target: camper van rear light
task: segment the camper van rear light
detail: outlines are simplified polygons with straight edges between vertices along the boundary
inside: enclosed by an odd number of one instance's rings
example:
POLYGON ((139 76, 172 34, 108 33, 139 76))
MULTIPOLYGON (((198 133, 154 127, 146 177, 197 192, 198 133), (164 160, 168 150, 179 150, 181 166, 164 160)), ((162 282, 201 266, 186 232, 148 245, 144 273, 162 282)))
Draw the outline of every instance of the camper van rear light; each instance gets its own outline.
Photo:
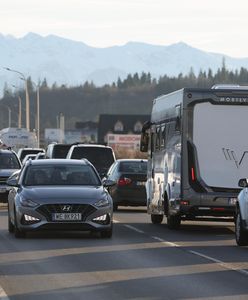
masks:
POLYGON ((193 166, 191 169, 191 177, 192 181, 195 181, 196 177, 195 179, 195 172, 193 166))
POLYGON ((190 205, 190 201, 181 200, 180 203, 181 205, 185 205, 186 206, 190 205))
POLYGON ((212 210, 215 211, 223 211, 226 209, 222 207, 213 207, 212 210))
POLYGON ((131 183, 131 179, 126 177, 122 178, 119 179, 117 184, 120 186, 125 186, 131 183))

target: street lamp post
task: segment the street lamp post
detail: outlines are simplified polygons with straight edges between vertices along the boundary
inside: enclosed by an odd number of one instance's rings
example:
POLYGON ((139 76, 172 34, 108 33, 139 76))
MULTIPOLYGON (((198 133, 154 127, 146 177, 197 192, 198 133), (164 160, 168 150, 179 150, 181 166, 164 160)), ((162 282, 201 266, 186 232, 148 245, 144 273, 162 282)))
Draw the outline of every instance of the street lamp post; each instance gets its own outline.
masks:
POLYGON ((11 128, 11 111, 10 107, 7 106, 8 110, 8 120, 9 122, 8 127, 11 128))
POLYGON ((37 122, 36 127, 37 125, 36 129, 38 149, 40 146, 40 95, 39 84, 36 84, 36 83, 32 81, 32 84, 34 84, 36 88, 36 92, 37 102, 36 100, 37 112, 36 110, 37 114, 37 122))
MULTIPOLYGON (((19 94, 18 95, 18 104, 19 102, 18 107, 18 128, 22 128, 22 100, 19 94)), ((18 88, 14 85, 11 85, 15 88, 18 88)))
POLYGON ((29 132, 30 130, 30 111, 29 106, 30 108, 29 98, 28 87, 28 83, 26 78, 24 74, 16 70, 15 70, 5 67, 4 69, 11 72, 14 72, 21 75, 22 76, 21 79, 25 81, 25 85, 26 101, 26 128, 29 132))

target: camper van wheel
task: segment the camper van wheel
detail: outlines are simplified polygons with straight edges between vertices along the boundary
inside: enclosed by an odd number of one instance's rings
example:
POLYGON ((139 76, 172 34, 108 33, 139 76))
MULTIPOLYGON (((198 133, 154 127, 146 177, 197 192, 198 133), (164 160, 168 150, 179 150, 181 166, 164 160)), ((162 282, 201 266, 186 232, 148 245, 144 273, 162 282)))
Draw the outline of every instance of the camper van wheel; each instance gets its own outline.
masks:
POLYGON ((151 220, 153 224, 161 224, 163 220, 163 215, 159 215, 151 214, 151 220))
POLYGON ((180 227, 181 221, 181 217, 178 215, 172 215, 168 214, 167 219, 167 225, 169 229, 178 229, 180 227))

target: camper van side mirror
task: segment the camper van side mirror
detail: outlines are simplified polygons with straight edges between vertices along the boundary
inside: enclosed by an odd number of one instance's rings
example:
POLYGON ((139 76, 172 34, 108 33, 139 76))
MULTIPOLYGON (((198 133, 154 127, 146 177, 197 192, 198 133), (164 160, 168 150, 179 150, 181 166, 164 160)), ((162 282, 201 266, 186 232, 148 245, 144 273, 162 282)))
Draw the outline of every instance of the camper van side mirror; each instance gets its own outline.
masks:
POLYGON ((241 179, 240 179, 238 183, 239 187, 246 188, 244 187, 248 187, 248 182, 247 178, 243 178, 241 179))
POLYGON ((140 151, 142 152, 146 152, 148 151, 149 135, 147 132, 142 132, 141 136, 140 147, 140 151))
POLYGON ((175 131, 180 132, 181 130, 181 120, 179 116, 176 117, 175 131))

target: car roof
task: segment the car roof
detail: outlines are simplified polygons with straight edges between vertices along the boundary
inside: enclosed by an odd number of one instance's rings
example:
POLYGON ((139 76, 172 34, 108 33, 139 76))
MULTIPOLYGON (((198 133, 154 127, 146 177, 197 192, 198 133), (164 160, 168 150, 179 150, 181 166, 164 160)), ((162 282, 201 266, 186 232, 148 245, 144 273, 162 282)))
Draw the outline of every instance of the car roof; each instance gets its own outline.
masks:
POLYGON ((15 155, 15 152, 11 150, 5 149, 0 149, 0 153, 14 153, 15 155))
POLYGON ((31 160, 30 159, 29 164, 34 165, 91 165, 91 163, 85 159, 79 159, 81 160, 75 159, 44 159, 42 160, 31 160))
POLYGON ((117 162, 143 162, 141 161, 146 162, 147 162, 147 159, 117 159, 117 162))
POLYGON ((110 146, 95 144, 72 144, 71 147, 90 147, 105 148, 112 149, 110 146))

